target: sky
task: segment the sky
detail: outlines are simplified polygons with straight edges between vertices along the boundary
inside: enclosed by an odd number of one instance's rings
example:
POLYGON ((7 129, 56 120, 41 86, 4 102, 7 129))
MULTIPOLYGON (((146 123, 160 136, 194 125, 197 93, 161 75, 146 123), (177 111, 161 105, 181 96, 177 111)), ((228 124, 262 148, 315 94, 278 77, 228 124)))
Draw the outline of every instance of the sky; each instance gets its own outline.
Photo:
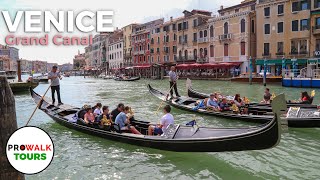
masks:
MULTIPOLYGON (((170 16, 177 17, 182 16, 182 10, 202 9, 212 11, 215 15, 222 4, 225 7, 235 5, 241 2, 243 0, 225 0, 223 1, 213 0, 134 0, 55 0, 0 0, 0 11, 9 11, 13 16, 17 10, 48 10, 54 13, 60 10, 65 11, 71 10, 75 12, 76 15, 79 11, 88 10, 94 12, 98 10, 114 10, 113 22, 113 26, 120 28, 131 23, 141 23, 160 18, 169 19, 170 16)), ((52 41, 49 39, 50 46, 14 46, 19 48, 19 54, 20 58, 31 60, 44 60, 49 62, 53 62, 61 64, 70 62, 72 64, 73 57, 79 52, 77 51, 84 52, 84 46, 58 46, 52 45, 52 41)), ((2 14, 0 14, 0 44, 5 44, 4 39, 9 33, 6 27, 2 14)), ((24 24, 23 20, 14 36, 18 37, 25 36, 37 36, 39 37, 44 36, 44 33, 32 34, 34 33, 24 33, 24 24)), ((86 33, 76 31, 75 32, 61 34, 69 37, 76 36, 88 36, 96 32, 86 33)), ((51 38, 58 33, 55 31, 50 31, 49 36, 51 38)))

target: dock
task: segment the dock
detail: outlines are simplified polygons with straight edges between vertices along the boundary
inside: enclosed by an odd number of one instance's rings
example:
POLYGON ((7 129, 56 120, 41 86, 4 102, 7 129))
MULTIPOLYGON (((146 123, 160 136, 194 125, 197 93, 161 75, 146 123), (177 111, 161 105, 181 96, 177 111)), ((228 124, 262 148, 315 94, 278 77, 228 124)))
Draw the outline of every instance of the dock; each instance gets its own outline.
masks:
POLYGON ((22 92, 30 91, 29 90, 30 87, 34 88, 38 86, 40 84, 36 82, 10 82, 9 84, 13 93, 22 92))

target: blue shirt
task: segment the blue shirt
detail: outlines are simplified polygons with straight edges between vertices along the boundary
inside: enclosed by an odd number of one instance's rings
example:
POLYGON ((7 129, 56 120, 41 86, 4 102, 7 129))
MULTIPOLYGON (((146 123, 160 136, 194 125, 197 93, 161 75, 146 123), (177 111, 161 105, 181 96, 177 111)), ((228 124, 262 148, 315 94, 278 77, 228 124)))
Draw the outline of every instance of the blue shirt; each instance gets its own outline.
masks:
POLYGON ((207 107, 208 106, 218 107, 219 106, 217 102, 217 101, 209 99, 207 103, 207 107))
POLYGON ((117 116, 115 120, 115 123, 119 125, 121 129, 122 128, 125 127, 126 120, 127 118, 125 113, 124 112, 120 112, 117 116))
POLYGON ((177 78, 176 72, 172 71, 170 71, 169 74, 169 80, 170 82, 174 82, 178 79, 177 78))

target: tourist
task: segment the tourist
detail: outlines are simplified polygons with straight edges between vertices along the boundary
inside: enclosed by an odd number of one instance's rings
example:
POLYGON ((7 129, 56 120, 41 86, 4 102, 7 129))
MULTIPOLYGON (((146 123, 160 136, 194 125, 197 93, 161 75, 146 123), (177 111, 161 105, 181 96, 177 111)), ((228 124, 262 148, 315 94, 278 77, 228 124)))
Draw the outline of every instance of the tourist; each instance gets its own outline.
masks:
POLYGON ((114 109, 111 113, 111 117, 113 122, 114 122, 118 114, 123 111, 124 107, 124 104, 123 103, 119 103, 116 109, 114 109))
POLYGON ((172 114, 170 113, 171 111, 171 107, 168 105, 166 105, 163 110, 163 111, 165 115, 161 118, 160 123, 161 124, 154 125, 150 125, 148 128, 148 135, 150 135, 150 136, 154 134, 155 135, 159 135, 163 134, 163 133, 168 126, 168 125, 173 124, 174 124, 174 118, 172 114))
POLYGON ((57 93, 58 101, 58 105, 62 105, 63 104, 61 100, 60 91, 60 85, 59 78, 60 80, 62 79, 60 74, 61 73, 57 71, 57 66, 53 66, 51 72, 48 73, 48 79, 52 80, 51 81, 51 85, 52 99, 52 105, 56 104, 55 103, 55 90, 57 93))
POLYGON ((216 98, 216 94, 210 94, 210 97, 207 102, 206 106, 207 108, 211 108, 215 109, 219 108, 218 101, 216 98))
POLYGON ((264 100, 260 102, 262 103, 269 104, 272 103, 270 101, 272 96, 268 87, 267 89, 266 87, 263 99, 264 100))
POLYGON ((236 107, 241 107, 245 105, 244 101, 241 99, 240 94, 236 94, 234 99, 234 103, 238 106, 236 107))
POLYGON ((101 110, 102 104, 101 103, 97 103, 94 107, 93 110, 94 108, 94 113, 93 111, 94 116, 100 116, 102 114, 101 110))
POLYGON ((115 121, 116 124, 119 125, 121 131, 125 131, 128 130, 135 134, 141 134, 135 127, 130 125, 130 117, 127 118, 126 114, 129 112, 130 108, 131 107, 125 106, 127 107, 123 107, 125 108, 120 110, 122 111, 116 116, 115 121))
POLYGON ((227 99, 225 98, 223 98, 221 102, 219 108, 220 106, 220 111, 229 111, 230 109, 229 104, 228 106, 227 99))
POLYGON ((95 117, 93 113, 91 112, 93 111, 91 107, 89 106, 87 106, 86 110, 86 114, 84 116, 84 120, 86 124, 93 124, 95 121, 95 117))
POLYGON ((311 104, 312 102, 311 103, 311 98, 308 94, 307 92, 301 92, 301 102, 304 104, 311 104))
POLYGON ((103 106, 102 109, 102 113, 98 118, 98 122, 100 122, 102 126, 111 126, 112 123, 111 118, 109 113, 109 109, 108 106, 103 106))
POLYGON ((174 65, 173 67, 172 65, 171 70, 169 73, 170 89, 170 94, 172 99, 173 97, 173 88, 175 92, 175 93, 177 97, 181 97, 180 96, 177 89, 177 81, 178 77, 176 73, 176 69, 174 65))

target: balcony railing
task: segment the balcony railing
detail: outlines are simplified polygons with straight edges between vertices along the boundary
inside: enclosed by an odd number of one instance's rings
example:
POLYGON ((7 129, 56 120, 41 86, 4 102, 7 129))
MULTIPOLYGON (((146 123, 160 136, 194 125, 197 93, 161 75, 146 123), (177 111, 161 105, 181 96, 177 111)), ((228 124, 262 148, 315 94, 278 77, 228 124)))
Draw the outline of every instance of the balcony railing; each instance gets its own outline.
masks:
POLYGON ((177 61, 196 61, 197 59, 197 57, 193 56, 179 56, 177 59, 177 61))
POLYGON ((320 34, 320 25, 317 25, 312 27, 312 32, 314 35, 319 34, 320 34))
POLYGON ((227 34, 219 35, 219 40, 222 41, 231 40, 233 37, 233 35, 229 33, 230 34, 227 34))
POLYGON ((293 55, 307 55, 308 53, 308 51, 302 51, 296 52, 298 51, 293 51, 288 54, 293 55))
POLYGON ((264 57, 270 57, 271 55, 272 54, 266 52, 261 55, 264 57))
POLYGON ((282 56, 286 54, 283 52, 278 52, 274 54, 276 54, 276 56, 282 56))
POLYGON ((202 38, 198 38, 198 43, 204 43, 208 42, 208 38, 206 37, 202 38))

